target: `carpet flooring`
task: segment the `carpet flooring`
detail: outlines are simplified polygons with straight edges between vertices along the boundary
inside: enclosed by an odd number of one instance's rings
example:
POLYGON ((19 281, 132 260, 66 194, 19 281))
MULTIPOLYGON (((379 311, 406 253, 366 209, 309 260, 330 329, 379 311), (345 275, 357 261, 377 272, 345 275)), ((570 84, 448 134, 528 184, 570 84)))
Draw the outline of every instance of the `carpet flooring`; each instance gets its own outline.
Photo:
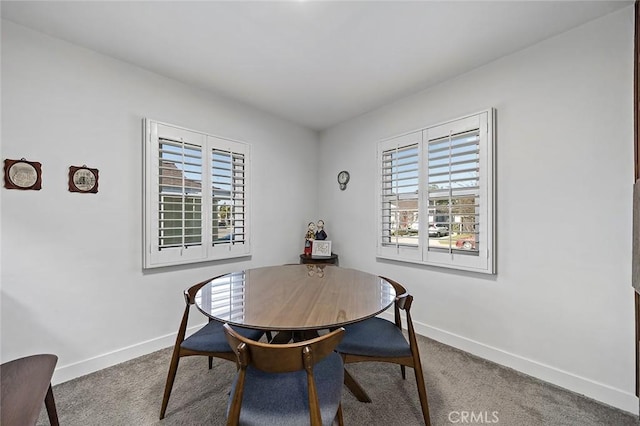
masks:
MULTIPOLYGON (((616 426, 639 425, 638 417, 426 338, 418 335, 433 425, 492 424, 502 426, 602 426, 616 426)), ((54 386, 54 393, 60 422, 62 426, 203 425, 224 425, 228 393, 235 370, 234 363, 214 358, 213 370, 207 370, 207 359, 203 357, 188 357, 181 360, 165 420, 158 419, 172 347, 54 386)), ((423 424, 413 370, 407 368, 407 379, 402 381, 399 366, 383 363, 349 364, 348 369, 370 395, 373 403, 360 403, 345 387, 343 394, 344 425, 390 426, 407 426, 423 424)), ((49 425, 44 408, 37 425, 49 425)))

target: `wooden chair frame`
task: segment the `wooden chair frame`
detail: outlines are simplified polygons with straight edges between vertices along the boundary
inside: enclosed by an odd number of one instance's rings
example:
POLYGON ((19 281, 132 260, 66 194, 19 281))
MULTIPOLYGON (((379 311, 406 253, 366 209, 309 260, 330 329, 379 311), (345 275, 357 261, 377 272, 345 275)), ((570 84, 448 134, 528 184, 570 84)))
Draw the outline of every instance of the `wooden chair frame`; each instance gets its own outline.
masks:
POLYGON ((184 291, 185 304, 186 304, 181 323, 178 332, 173 352, 164 392, 160 415, 160 419, 164 418, 174 382, 178 367, 180 358, 182 357, 199 355, 209 357, 209 369, 212 369, 212 361, 214 357, 231 361, 236 361, 236 356, 232 351, 226 352, 214 352, 198 351, 182 348, 181 345, 185 338, 189 314, 191 306, 195 303, 195 295, 203 286, 223 275, 206 280, 195 285, 184 291))
MULTIPOLYGON (((310 421, 311 426, 322 426, 321 414, 313 371, 314 364, 331 354, 344 335, 344 329, 340 328, 322 336, 313 339, 300 342, 284 344, 273 344, 258 342, 248 339, 234 331, 229 325, 225 323, 224 327, 229 345, 234 348, 238 370, 238 379, 232 399, 228 417, 227 426, 235 426, 239 424, 247 365, 252 365, 256 368, 268 373, 282 373, 306 370, 310 421)), ((336 415, 339 425, 343 425, 342 407, 340 403, 336 415)))
POLYGON ((58 357, 52 354, 38 354, 10 361, 0 365, 1 377, 1 391, 0 424, 7 426, 14 426, 35 425, 37 421, 44 401, 50 424, 54 426, 59 426, 58 416, 52 389, 51 380, 58 357))
MULTIPOLYGON (((400 365, 403 381, 406 377, 405 366, 413 367, 422 411, 425 424, 430 426, 430 419, 426 389, 417 341, 410 312, 413 298, 402 285, 395 281, 385 277, 381 277, 390 283, 394 288, 396 292, 396 298, 394 304, 394 323, 402 331, 402 323, 401 310, 405 311, 411 356, 401 357, 392 357, 370 356, 358 355, 340 352, 345 364, 360 362, 384 362, 398 364, 400 365)), ((370 398, 364 393, 358 393, 361 388, 345 370, 345 383, 352 391, 359 400, 371 402, 370 398)))

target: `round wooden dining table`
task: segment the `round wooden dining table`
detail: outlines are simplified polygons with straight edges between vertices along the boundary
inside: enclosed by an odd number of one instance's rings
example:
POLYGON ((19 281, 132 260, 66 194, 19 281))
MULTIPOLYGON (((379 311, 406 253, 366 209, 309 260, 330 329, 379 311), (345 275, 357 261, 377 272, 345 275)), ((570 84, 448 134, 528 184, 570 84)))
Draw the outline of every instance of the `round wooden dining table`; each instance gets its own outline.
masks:
MULTIPOLYGON (((396 296, 394 287, 385 279, 362 271, 321 264, 302 264, 265 267, 234 272, 214 278, 196 293, 195 302, 198 309, 212 319, 243 327, 263 330, 267 332, 270 343, 286 343, 291 340, 298 341, 316 337, 319 330, 335 328, 375 316, 390 307, 396 296), (271 336, 271 331, 276 332, 275 336, 271 336)), ((371 402, 370 397, 345 368, 345 384, 360 402, 371 402)))
POLYGON ((393 286, 381 277, 357 270, 330 265, 317 265, 305 264, 263 267, 235 272, 214 278, 197 292, 195 299, 197 308, 206 315, 216 320, 239 326, 269 331, 297 331, 329 329, 364 320, 383 312, 393 303, 396 295, 393 286))

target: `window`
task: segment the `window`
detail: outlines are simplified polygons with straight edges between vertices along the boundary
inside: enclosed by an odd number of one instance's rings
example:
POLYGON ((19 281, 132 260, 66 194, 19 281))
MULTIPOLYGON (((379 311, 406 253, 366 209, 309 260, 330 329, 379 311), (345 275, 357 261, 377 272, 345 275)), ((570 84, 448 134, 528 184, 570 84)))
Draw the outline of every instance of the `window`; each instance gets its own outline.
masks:
POLYGON ((425 128, 380 142, 378 146, 379 181, 378 257, 486 273, 495 273, 494 224, 494 116, 493 109, 442 124, 425 128))
POLYGON ((249 161, 249 145, 150 120, 145 120, 145 206, 144 267, 150 268, 250 255, 248 213, 249 161))

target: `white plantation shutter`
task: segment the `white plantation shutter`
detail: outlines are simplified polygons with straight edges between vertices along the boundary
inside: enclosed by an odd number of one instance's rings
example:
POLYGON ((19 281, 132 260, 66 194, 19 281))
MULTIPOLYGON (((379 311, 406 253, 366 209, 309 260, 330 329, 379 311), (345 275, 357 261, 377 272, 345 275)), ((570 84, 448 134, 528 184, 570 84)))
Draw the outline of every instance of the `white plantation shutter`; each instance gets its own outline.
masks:
POLYGON ((429 243, 429 250, 444 250, 448 251, 456 249, 456 245, 451 237, 454 233, 463 234, 473 242, 466 253, 478 255, 479 232, 478 228, 479 222, 480 192, 479 178, 480 162, 479 129, 474 129, 469 131, 428 140, 428 182, 427 186, 429 213, 434 219, 434 223, 443 224, 451 231, 446 241, 438 240, 436 244, 429 243))
POLYGON ((413 236, 412 225, 418 222, 418 186, 419 182, 418 173, 419 167, 418 144, 399 147, 384 151, 382 161, 382 220, 383 224, 382 240, 384 244, 403 245, 418 245, 417 235, 413 236))
POLYGON ((211 231, 212 251, 219 256, 223 256, 227 253, 234 255, 248 254, 249 246, 248 203, 248 182, 249 176, 248 145, 210 136, 211 156, 211 198, 212 210, 211 231))
POLYGON ((212 170, 213 206, 214 210, 212 228, 212 236, 213 244, 229 244, 244 243, 245 234, 244 229, 245 173, 244 154, 214 149, 212 153, 212 170), (225 231, 229 228, 233 229, 231 235, 225 231))
POLYGON ((249 254, 247 214, 248 163, 249 148, 247 144, 218 138, 201 133, 151 120, 145 120, 145 211, 144 266, 148 268, 240 256, 249 254))
POLYGON ((197 246, 202 244, 202 150, 200 146, 165 138, 159 138, 159 162, 158 166, 159 182, 159 191, 158 246, 159 250, 177 247, 197 246))
POLYGON ((406 256, 417 259, 420 253, 418 249, 420 244, 419 233, 419 183, 421 131, 396 138, 382 145, 379 154, 379 180, 380 186, 378 240, 379 251, 391 257, 400 256, 406 256))
POLYGON ((434 218, 434 222, 445 224, 449 230, 449 235, 444 238, 429 238, 428 251, 424 256, 429 262, 446 266, 492 273, 494 253, 493 198, 493 157, 492 116, 491 112, 484 112, 425 129, 424 148, 427 153, 426 165, 427 170, 426 188, 428 209, 434 218))
POLYGON ((383 141, 379 144, 381 192, 380 197, 383 208, 379 221, 381 232, 378 251, 378 256, 410 261, 447 267, 489 273, 495 272, 494 240, 494 194, 493 111, 490 110, 435 126, 425 128, 420 131, 383 141), (417 139, 418 133, 421 138, 417 155, 420 160, 418 171, 420 182, 417 199, 419 218, 418 232, 403 233, 392 229, 394 219, 392 206, 403 206, 399 191, 393 191, 394 184, 403 181, 393 172, 404 170, 394 165, 400 157, 400 153, 411 148, 406 142, 417 139), (410 242, 412 238, 416 240, 417 254, 406 249, 401 251, 399 242, 410 242), (438 231, 429 236, 428 230, 430 225, 447 232, 438 231), (395 250, 389 250, 395 240, 395 250), (385 204, 385 200, 397 200, 395 204, 391 201, 385 204))

